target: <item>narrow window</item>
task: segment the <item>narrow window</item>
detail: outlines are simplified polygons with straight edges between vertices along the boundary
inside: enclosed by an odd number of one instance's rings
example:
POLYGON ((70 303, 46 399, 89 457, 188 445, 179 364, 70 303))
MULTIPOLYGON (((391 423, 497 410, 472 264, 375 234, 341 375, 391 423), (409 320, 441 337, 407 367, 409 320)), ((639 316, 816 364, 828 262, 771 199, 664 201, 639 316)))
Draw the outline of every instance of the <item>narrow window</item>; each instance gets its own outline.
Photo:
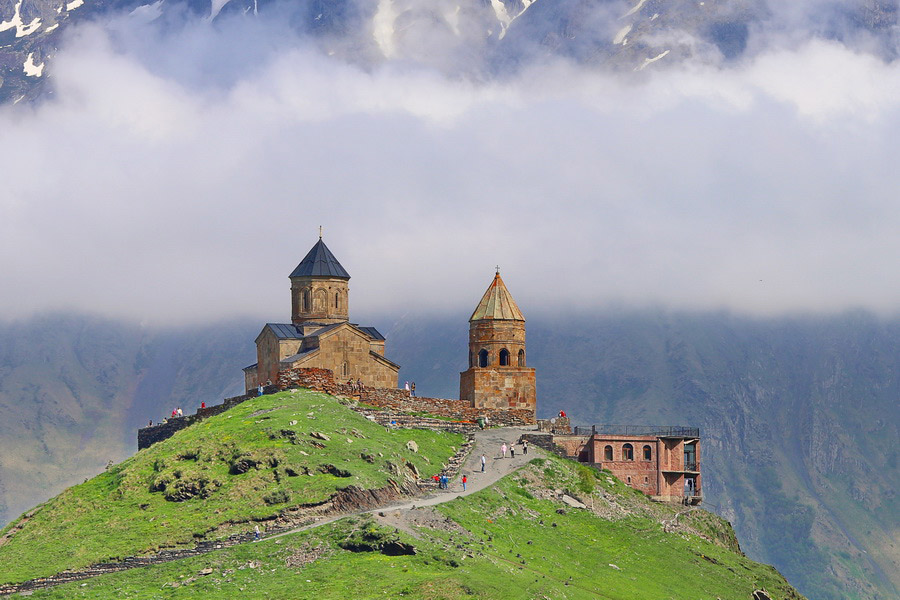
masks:
POLYGON ((518 353, 518 366, 523 367, 527 366, 526 365, 525 360, 525 353, 524 349, 520 349, 518 353))
POLYGON ((335 309, 339 309, 340 308, 339 301, 339 294, 337 291, 335 294, 335 303, 334 305, 335 309))
POLYGON ((510 362, 510 354, 508 350, 502 349, 499 355, 499 364, 502 366, 509 366, 510 362))
POLYGON ((309 312, 310 308, 310 300, 309 289, 305 289, 301 291, 302 301, 302 312, 309 312))
POLYGON ((643 460, 648 461, 652 460, 652 451, 651 446, 647 445, 646 444, 643 448, 643 460))
POLYGON ((613 449, 611 445, 606 445, 604 449, 604 460, 607 461, 612 461, 613 459, 613 449))
POLYGON ((685 444, 684 449, 684 469, 690 471, 697 471, 696 446, 693 444, 685 444))
POLYGON ((479 367, 488 367, 488 351, 485 349, 481 349, 478 354, 478 363, 479 367))
POLYGON ((634 459, 633 447, 630 443, 623 444, 623 460, 629 461, 633 461, 634 459))
POLYGON ((630 485, 632 483, 632 479, 631 476, 627 476, 627 483, 630 485))
POLYGON ((648 477, 644 477, 644 483, 645 485, 649 483, 649 479, 648 477))

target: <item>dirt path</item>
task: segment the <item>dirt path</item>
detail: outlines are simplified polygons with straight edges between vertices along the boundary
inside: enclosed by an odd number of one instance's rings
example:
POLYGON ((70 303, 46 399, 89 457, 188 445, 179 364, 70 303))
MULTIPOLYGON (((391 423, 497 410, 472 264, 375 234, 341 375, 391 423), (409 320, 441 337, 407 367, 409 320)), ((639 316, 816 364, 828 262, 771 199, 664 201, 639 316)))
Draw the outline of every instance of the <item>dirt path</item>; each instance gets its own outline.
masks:
POLYGON ((272 539, 315 528, 338 520, 350 515, 373 514, 383 512, 393 514, 392 522, 398 519, 403 522, 403 516, 395 513, 403 513, 412 509, 437 505, 481 490, 493 484, 506 475, 520 468, 542 451, 538 448, 530 446, 528 455, 521 454, 522 445, 515 446, 516 453, 513 459, 508 451, 506 458, 501 457, 501 446, 505 443, 508 447, 513 445, 523 433, 533 431, 533 428, 502 428, 482 430, 475 433, 475 443, 458 476, 452 481, 448 490, 436 490, 430 495, 353 513, 346 513, 329 517, 316 522, 263 538, 272 539), (481 473, 481 460, 482 452, 486 458, 485 471, 481 473), (461 480, 462 475, 467 475, 468 481, 464 492, 461 480))

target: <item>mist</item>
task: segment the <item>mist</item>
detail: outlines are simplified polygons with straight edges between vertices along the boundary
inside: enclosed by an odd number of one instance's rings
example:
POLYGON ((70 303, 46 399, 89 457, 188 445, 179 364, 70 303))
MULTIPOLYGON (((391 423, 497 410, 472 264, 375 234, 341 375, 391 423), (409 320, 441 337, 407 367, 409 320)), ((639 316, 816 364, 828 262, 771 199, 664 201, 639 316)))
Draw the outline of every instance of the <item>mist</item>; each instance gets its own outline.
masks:
MULTIPOLYGON (((864 39, 818 35, 818 27, 794 28, 823 2, 800 3, 774 27, 751 31, 747 55, 733 62, 708 51, 674 64, 662 60, 636 74, 604 71, 568 58, 536 53, 513 69, 499 69, 467 20, 451 35, 441 23, 411 27, 393 38, 375 26, 348 36, 312 37, 274 10, 266 19, 224 15, 212 23, 178 14, 160 17, 149 8, 71 28, 52 66, 53 97, 36 104, 0 107, 0 208, 0 320, 49 311, 84 311, 153 323, 205 322, 237 315, 278 320, 288 318, 288 275, 324 230, 325 242, 351 274, 352 306, 370 312, 471 310, 498 267, 522 310, 660 306, 678 310, 728 310, 744 314, 829 313, 855 307, 895 315, 900 307, 900 204, 897 200, 896 138, 900 137, 900 68, 864 39)), ((614 31, 623 3, 597 13, 597 31, 614 31)))

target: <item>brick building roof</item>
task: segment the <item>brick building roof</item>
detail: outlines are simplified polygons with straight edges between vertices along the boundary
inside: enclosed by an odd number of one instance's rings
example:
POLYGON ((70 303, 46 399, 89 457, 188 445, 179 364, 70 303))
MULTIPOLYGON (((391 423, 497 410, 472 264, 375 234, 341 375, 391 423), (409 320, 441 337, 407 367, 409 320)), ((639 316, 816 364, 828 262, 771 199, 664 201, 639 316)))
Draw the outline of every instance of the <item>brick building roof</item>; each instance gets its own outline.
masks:
POLYGON ((320 238, 317 242, 289 276, 291 277, 325 277, 349 279, 350 276, 320 238))
POLYGON ((498 271, 490 285, 470 318, 471 321, 490 319, 526 321, 500 276, 498 271))

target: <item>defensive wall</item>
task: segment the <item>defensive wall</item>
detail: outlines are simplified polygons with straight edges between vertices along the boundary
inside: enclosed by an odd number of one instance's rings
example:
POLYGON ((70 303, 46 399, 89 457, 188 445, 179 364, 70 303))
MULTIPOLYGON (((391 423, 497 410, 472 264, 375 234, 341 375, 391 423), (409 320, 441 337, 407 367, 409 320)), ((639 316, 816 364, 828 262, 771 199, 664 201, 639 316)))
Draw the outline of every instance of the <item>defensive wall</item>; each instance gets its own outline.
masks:
MULTIPOLYGON (((380 388, 335 382, 333 373, 330 369, 314 368, 297 368, 280 371, 275 385, 265 386, 265 394, 292 388, 306 388, 356 400, 363 404, 350 407, 385 426, 447 430, 465 433, 474 430, 479 419, 484 419, 486 425, 505 426, 521 426, 535 424, 534 412, 527 409, 493 409, 472 407, 468 402, 458 400, 414 397, 406 389, 380 388)), ((178 431, 210 417, 221 413, 253 397, 252 393, 225 399, 223 403, 198 409, 194 415, 169 418, 166 422, 138 429, 138 450, 143 449, 169 438, 178 431)))

